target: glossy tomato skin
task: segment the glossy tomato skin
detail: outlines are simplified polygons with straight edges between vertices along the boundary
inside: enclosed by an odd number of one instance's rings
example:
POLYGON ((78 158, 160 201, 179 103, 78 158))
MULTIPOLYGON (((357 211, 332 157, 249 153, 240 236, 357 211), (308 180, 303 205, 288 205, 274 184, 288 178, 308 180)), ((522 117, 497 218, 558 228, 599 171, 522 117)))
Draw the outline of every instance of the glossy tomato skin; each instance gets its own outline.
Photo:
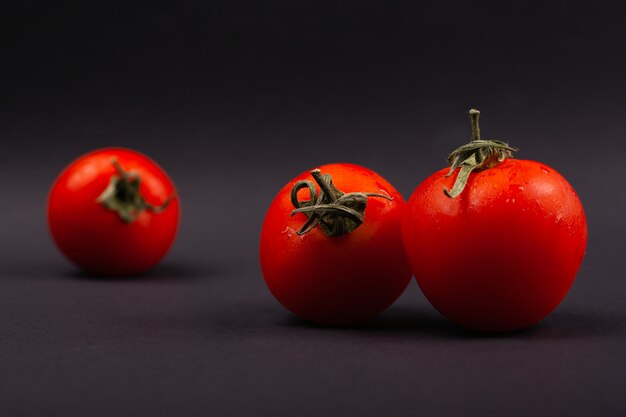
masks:
MULTIPOLYGON (((412 277, 402 245, 401 232, 401 222, 405 204, 403 197, 395 188, 379 175, 368 169, 353 164, 331 164, 319 167, 322 173, 330 174, 336 187, 345 193, 354 192, 369 192, 378 193, 391 197, 393 201, 369 196, 363 224, 350 233, 342 236, 329 237, 318 227, 301 236, 296 233, 307 220, 307 216, 301 213, 289 216, 294 209, 290 200, 290 193, 296 181, 312 179, 307 171, 283 186, 269 208, 262 229, 260 245, 260 258, 263 275, 269 288, 278 301, 289 310, 304 319, 322 324, 343 325, 353 324, 372 318, 387 308, 401 295, 412 277)), ((300 200, 309 200, 306 189, 298 193, 300 200)))
POLYGON ((403 223, 403 237, 411 267, 421 289, 434 307, 451 320, 467 328, 482 331, 507 331, 526 327, 536 323, 553 311, 565 296, 572 284, 585 252, 587 237, 586 219, 581 202, 570 184, 555 170, 541 163, 525 160, 507 159, 494 168, 471 174, 465 189, 457 198, 449 198, 442 193, 444 188, 451 189, 456 176, 445 177, 449 169, 443 169, 425 180, 411 196, 403 223))
POLYGON ((179 203, 177 195, 162 213, 145 211, 132 223, 124 223, 116 212, 108 209, 96 201, 109 184, 111 177, 117 174, 112 161, 116 160, 125 171, 137 174, 141 179, 140 193, 148 203, 158 206, 164 203, 175 191, 174 185, 165 172, 154 162, 143 154, 124 148, 108 148, 94 151, 80 157, 64 169, 51 188, 48 203, 48 223, 54 241, 63 254, 71 261, 83 270, 91 273, 107 275, 125 275, 143 272, 155 265, 166 253, 174 241, 179 221, 179 203))

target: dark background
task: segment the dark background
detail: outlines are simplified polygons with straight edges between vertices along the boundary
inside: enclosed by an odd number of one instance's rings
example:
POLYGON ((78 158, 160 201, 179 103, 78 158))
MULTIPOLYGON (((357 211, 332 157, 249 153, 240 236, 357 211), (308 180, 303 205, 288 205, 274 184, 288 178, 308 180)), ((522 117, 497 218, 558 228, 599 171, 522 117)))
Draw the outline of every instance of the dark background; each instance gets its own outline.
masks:
POLYGON ((622 416, 626 414, 626 284, 623 279, 626 131, 626 14, 619 2, 528 1, 510 2, 317 1, 54 2, 24 1, 0 11, 0 207, 0 413, 7 416, 338 415, 585 415, 622 416), (266 208, 281 185, 300 172, 327 162, 352 161, 380 172, 407 197, 423 178, 445 165, 446 153, 469 140, 466 110, 474 105, 482 110, 482 130, 485 137, 504 139, 521 148, 518 158, 540 160, 561 172, 578 191, 589 217, 588 253, 571 292, 554 314, 530 330, 489 337, 465 332, 435 313, 413 282, 397 303, 372 323, 345 329, 316 327, 296 319, 275 302, 265 286, 257 263, 258 237, 266 208), (80 274, 58 254, 46 232, 45 197, 56 174, 77 155, 101 146, 126 146, 142 151, 157 160, 177 183, 184 208, 178 242, 161 266, 135 279, 93 279, 80 274))

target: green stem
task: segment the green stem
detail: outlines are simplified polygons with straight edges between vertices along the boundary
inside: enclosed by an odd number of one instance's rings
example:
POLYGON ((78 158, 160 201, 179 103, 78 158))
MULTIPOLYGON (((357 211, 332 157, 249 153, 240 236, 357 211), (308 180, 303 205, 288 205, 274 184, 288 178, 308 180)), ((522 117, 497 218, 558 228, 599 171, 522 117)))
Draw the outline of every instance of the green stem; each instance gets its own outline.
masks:
POLYGON ((448 158, 451 167, 447 175, 450 176, 458 167, 460 169, 454 184, 451 190, 444 188, 445 195, 451 198, 455 198, 462 193, 466 186, 471 173, 495 167, 504 160, 511 157, 513 152, 518 150, 510 146, 506 143, 498 140, 485 140, 481 139, 480 134, 479 122, 480 112, 476 109, 470 109, 469 114, 471 123, 472 141, 469 143, 460 147, 450 154, 448 158))
POLYGON ((470 108, 469 113, 471 124, 472 137, 472 141, 476 141, 480 140, 480 132, 479 123, 480 111, 476 109, 471 109, 470 108))

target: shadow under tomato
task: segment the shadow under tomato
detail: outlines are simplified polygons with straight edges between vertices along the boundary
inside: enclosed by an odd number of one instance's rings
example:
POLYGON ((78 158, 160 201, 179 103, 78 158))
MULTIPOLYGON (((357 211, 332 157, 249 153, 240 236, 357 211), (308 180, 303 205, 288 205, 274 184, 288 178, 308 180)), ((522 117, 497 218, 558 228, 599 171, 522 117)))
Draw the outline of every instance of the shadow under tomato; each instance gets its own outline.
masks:
POLYGON ((626 337, 626 317, 616 317, 605 313, 568 311, 556 312, 536 325, 526 328, 507 332, 493 333, 478 332, 466 329, 451 322, 436 312, 418 308, 397 307, 391 309, 374 319, 360 324, 347 326, 328 326, 310 322, 295 316, 289 317, 284 324, 289 327, 295 327, 331 331, 339 331, 355 334, 400 337, 410 337, 454 339, 526 339, 608 337, 626 337))
POLYGON ((351 333, 391 335, 397 336, 410 334, 426 336, 430 335, 446 337, 466 337, 474 333, 456 325, 435 313, 416 308, 395 307, 387 311, 378 317, 368 321, 352 325, 324 325, 308 321, 295 316, 290 316, 285 323, 289 327, 295 327, 351 333))
POLYGON ((597 311, 563 310, 558 310, 547 318, 533 327, 528 328, 529 335, 545 338, 551 338, 556 339, 560 338, 607 337, 618 337, 622 338, 626 337, 626 315, 615 315, 614 313, 597 311))
POLYGON ((151 281, 155 282, 159 281, 191 281, 210 278, 211 277, 220 275, 219 269, 211 269, 204 266, 194 265, 185 265, 174 263, 165 263, 156 266, 145 272, 139 274, 125 275, 113 275, 95 274, 87 271, 77 270, 72 270, 67 272, 66 276, 77 279, 112 282, 125 281, 151 281))
POLYGON ((71 279, 113 282, 156 281, 170 282, 192 281, 227 275, 230 272, 220 266, 208 267, 204 265, 172 263, 168 262, 158 265, 142 274, 122 276, 111 276, 94 274, 79 270, 67 263, 54 261, 44 262, 31 263, 15 263, 7 265, 3 265, 0 274, 4 280, 15 280, 48 281, 52 279, 60 279, 64 280, 71 279))

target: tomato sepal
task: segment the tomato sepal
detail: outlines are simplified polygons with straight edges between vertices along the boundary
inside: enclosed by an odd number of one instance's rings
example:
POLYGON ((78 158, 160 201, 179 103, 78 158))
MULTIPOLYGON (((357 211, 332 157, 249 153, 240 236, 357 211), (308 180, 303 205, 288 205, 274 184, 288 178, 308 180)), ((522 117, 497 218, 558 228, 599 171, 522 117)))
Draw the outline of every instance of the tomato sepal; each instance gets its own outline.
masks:
POLYGON ((124 170, 116 159, 111 161, 117 172, 117 175, 112 175, 108 186, 98 197, 95 201, 101 204, 106 208, 117 213, 123 222, 129 224, 134 222, 144 211, 148 210, 156 214, 163 212, 169 205, 174 197, 174 192, 159 206, 148 203, 140 191, 141 178, 138 174, 124 170))
POLYGON ((319 196, 313 182, 306 180, 299 181, 292 187, 290 198, 295 209, 291 212, 291 217, 300 212, 310 217, 296 233, 300 235, 306 234, 318 225, 327 236, 332 237, 344 235, 352 232, 364 222, 364 214, 368 201, 368 197, 379 197, 392 201, 391 197, 376 193, 358 192, 344 193, 335 187, 330 174, 322 174, 318 168, 309 172, 320 188, 319 196), (310 200, 302 201, 298 200, 297 192, 305 188, 309 189, 310 200))
POLYGON ((472 141, 454 150, 448 157, 448 161, 451 167, 446 177, 451 176, 456 169, 460 169, 452 189, 443 188, 444 194, 450 198, 454 198, 461 194, 467 183, 470 174, 474 171, 478 172, 487 169, 493 168, 506 159, 512 157, 513 152, 519 151, 518 149, 510 146, 505 142, 498 140, 487 140, 481 139, 478 119, 480 115, 479 111, 475 109, 470 109, 469 114, 471 120, 472 134, 472 141))

